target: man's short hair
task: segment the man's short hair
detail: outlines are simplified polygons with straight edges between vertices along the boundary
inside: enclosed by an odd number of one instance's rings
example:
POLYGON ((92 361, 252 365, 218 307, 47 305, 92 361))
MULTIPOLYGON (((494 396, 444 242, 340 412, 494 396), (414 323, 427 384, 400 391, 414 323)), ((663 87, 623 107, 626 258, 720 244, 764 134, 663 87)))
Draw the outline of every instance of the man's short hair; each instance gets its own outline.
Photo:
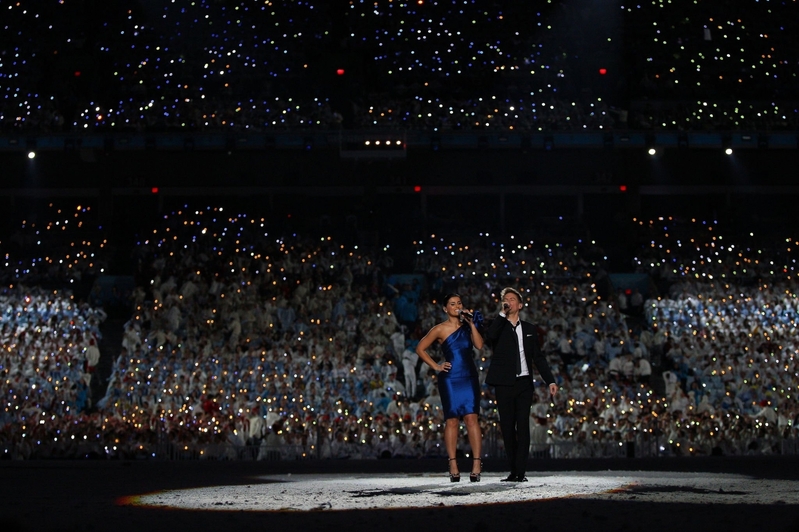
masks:
POLYGON ((515 295, 518 299, 520 303, 524 303, 524 300, 521 293, 516 289, 512 287, 506 287, 504 288, 503 288, 500 294, 500 299, 504 298, 506 294, 511 293, 515 295))

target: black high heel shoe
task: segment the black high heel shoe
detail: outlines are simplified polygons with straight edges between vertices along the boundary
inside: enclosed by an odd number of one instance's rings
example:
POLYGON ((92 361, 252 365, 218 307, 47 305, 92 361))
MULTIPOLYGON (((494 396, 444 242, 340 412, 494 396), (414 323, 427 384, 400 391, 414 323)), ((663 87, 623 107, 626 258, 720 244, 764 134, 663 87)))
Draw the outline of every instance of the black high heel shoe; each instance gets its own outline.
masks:
MULTIPOLYGON (((459 482, 460 480, 460 473, 458 472, 453 474, 450 469, 449 473, 449 477, 451 482, 459 482)), ((457 460, 456 458, 450 458, 449 457, 448 462, 456 461, 457 460)), ((456 462, 456 466, 457 466, 457 462, 456 462)))
POLYGON ((481 478, 482 465, 482 461, 481 458, 473 458, 473 461, 479 461, 480 463, 480 472, 476 473, 472 472, 469 476, 470 482, 480 482, 481 478))

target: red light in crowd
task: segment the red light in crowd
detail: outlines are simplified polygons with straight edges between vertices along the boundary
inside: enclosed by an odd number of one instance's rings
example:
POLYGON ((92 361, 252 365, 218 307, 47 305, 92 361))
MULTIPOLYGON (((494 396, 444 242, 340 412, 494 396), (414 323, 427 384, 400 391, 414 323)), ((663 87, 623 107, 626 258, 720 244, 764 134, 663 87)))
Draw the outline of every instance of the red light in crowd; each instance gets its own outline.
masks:
POLYGON ((344 75, 345 74, 345 70, 341 68, 340 68, 336 70, 336 74, 340 76, 344 75))
POLYGON ((627 190, 627 186, 625 185, 621 185, 620 184, 619 189, 622 192, 626 192, 627 190))
POLYGON ((414 192, 421 192, 421 186, 417 185, 413 187, 414 192))
POLYGON ((75 71, 74 74, 75 77, 79 77, 81 76, 81 72, 79 71, 75 71))
POLYGON ((151 193, 154 194, 158 194, 159 192, 159 188, 157 187, 152 187, 151 189, 151 193))
POLYGON ((599 74, 602 75, 606 75, 607 73, 607 69, 605 68, 600 68, 599 70, 599 74))

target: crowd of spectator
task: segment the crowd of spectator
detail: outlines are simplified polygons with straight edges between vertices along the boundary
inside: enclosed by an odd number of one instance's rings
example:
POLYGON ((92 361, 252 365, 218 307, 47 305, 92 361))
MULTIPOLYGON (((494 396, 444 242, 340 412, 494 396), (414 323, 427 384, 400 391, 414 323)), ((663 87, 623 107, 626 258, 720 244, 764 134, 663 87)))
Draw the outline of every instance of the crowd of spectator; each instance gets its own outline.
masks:
POLYGON ((100 436, 93 432, 91 443, 83 429, 93 416, 86 414, 91 407, 90 387, 100 356, 98 344, 102 336, 100 329, 106 316, 103 311, 78 302, 69 292, 17 285, 2 291, 0 298, 3 325, 0 334, 0 391, 2 395, 2 409, 0 413, 0 438, 7 447, 12 441, 19 456, 73 456, 82 454, 71 452, 90 444, 99 444, 100 436))
POLYGON ((625 6, 558 1, 541 5, 533 2, 457 0, 356 2, 273 0, 267 2, 202 0, 161 3, 146 0, 104 3, 75 0, 44 3, 22 0, 4 10, 4 38, 0 43, 0 129, 10 132, 47 133, 66 131, 264 130, 350 128, 525 131, 635 129, 796 129, 798 124, 795 23, 793 2, 706 2, 676 6, 654 1, 625 6))
MULTIPOLYGON (((3 291, 0 438, 4 457, 190 457, 313 458, 443 457, 443 420, 434 375, 413 355, 414 343, 442 317, 439 301, 444 292, 460 292, 467 307, 494 315, 502 286, 519 286, 526 298, 525 318, 539 325, 543 347, 562 391, 551 401, 542 386, 532 412, 532 451, 538 456, 579 457, 619 455, 629 451, 650 456, 781 453, 785 442, 796 442, 795 334, 797 306, 791 240, 781 250, 730 234, 719 223, 683 220, 635 220, 642 249, 636 264, 660 282, 645 301, 637 292, 629 300, 611 284, 600 243, 580 238, 562 242, 458 234, 417 239, 414 272, 394 272, 393 249, 339 244, 331 237, 274 234, 264 219, 211 207, 195 210, 187 207, 169 214, 133 249, 136 285, 118 353, 111 353, 110 376, 96 375, 104 313, 64 291, 48 290, 17 281, 3 291), (104 391, 95 405, 91 400, 91 380, 102 378, 104 391)), ((486 453, 502 454, 492 388, 482 386, 481 417, 486 453)), ((490 348, 474 354, 482 378, 491 360, 490 348)))
POLYGON ((693 442, 710 440, 721 429, 713 423, 705 423, 708 418, 740 426, 728 430, 723 447, 725 452, 743 433, 750 438, 748 445, 752 449, 774 448, 774 441, 785 434, 795 434, 797 409, 795 359, 798 348, 795 339, 797 310, 795 241, 790 236, 729 231, 716 220, 662 218, 657 220, 634 221, 642 231, 642 247, 636 261, 637 267, 659 281, 663 295, 647 303, 645 315, 651 330, 647 335, 663 357, 665 395, 682 408, 693 407, 704 423, 682 431, 682 436, 693 442), (731 410, 743 415, 737 418, 716 415, 731 410), (751 421, 742 425, 741 419, 751 421))

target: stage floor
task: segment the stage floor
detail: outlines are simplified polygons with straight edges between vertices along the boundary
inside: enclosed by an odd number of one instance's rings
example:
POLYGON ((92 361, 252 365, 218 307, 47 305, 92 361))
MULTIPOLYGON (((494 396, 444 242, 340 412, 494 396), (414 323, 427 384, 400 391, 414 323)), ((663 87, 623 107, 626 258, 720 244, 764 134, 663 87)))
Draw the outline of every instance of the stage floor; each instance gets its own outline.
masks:
POLYGON ((770 531, 799 531, 799 462, 795 457, 703 459, 532 461, 527 483, 500 482, 506 473, 487 466, 480 483, 470 483, 465 470, 459 483, 451 483, 444 472, 429 471, 440 464, 429 461, 221 462, 50 462, 0 462, 0 531, 31 530, 222 530, 230 526, 308 530, 367 530, 419 532, 423 530, 576 530, 581 529, 661 531, 722 530, 734 531, 765 527, 770 531))

